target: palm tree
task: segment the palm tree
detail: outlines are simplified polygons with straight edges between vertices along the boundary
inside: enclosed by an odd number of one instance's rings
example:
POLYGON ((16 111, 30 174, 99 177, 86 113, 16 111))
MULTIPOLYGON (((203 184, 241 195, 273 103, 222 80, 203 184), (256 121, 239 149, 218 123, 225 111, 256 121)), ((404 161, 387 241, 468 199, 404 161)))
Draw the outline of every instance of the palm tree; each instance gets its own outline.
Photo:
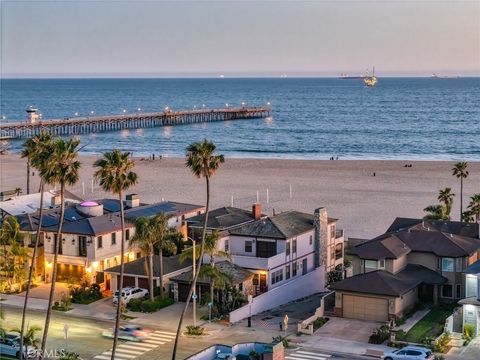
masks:
POLYGON ((4 281, 3 282, 4 286, 9 284, 10 288, 13 281, 15 266, 15 253, 18 246, 18 242, 21 238, 20 231, 20 226, 15 216, 7 216, 4 220, 0 229, 0 243, 3 247, 2 256, 2 262, 0 268, 5 275, 4 281))
POLYGON ((453 203, 453 197, 456 195, 451 192, 451 188, 447 187, 445 188, 440 190, 439 192, 438 199, 443 205, 445 209, 445 214, 447 218, 450 218, 450 215, 453 203))
POLYGON ((189 302, 195 288, 196 284, 201 268, 204 251, 205 240, 209 209, 210 195, 210 179, 218 169, 220 164, 224 162, 224 155, 215 155, 216 145, 212 142, 205 139, 203 141, 190 144, 186 150, 186 165, 197 178, 205 178, 206 182, 206 207, 205 218, 203 226, 199 257, 200 261, 198 262, 197 269, 190 288, 186 303, 180 317, 175 340, 172 356, 172 360, 175 360, 179 338, 184 316, 188 308, 189 302))
POLYGON ((145 263, 147 271, 149 287, 149 292, 150 300, 154 301, 153 273, 153 255, 154 251, 155 237, 153 231, 152 221, 148 218, 144 217, 140 217, 135 220, 135 235, 131 239, 129 245, 132 247, 136 246, 136 247, 140 248, 145 255, 145 263))
MULTIPOLYGON (((36 325, 30 325, 23 336, 25 345, 30 346, 37 347, 39 342, 39 340, 36 336, 37 332, 41 331, 41 327, 40 327, 36 325)), ((20 333, 22 336, 20 329, 16 329, 12 330, 12 331, 20 333)))
MULTIPOLYGON (((49 181, 49 179, 45 179, 42 175, 46 171, 42 168, 47 161, 53 149, 52 144, 52 136, 48 133, 44 132, 27 140, 23 145, 23 150, 21 156, 29 158, 33 167, 40 173, 40 193, 39 216, 39 224, 37 228, 32 256, 32 262, 29 271, 26 291, 24 301, 20 334, 20 348, 23 348, 23 341, 25 326, 26 312, 33 276, 34 266, 40 238, 41 226, 43 219, 43 212, 44 190, 46 180, 49 181)), ((23 358, 23 353, 20 351, 20 360, 23 358)))
POLYGON ((23 191, 22 192, 22 188, 18 187, 14 189, 14 191, 16 196, 20 196, 20 195, 23 191))
POLYGON ((47 341, 56 282, 58 256, 62 238, 62 229, 65 211, 65 187, 75 185, 79 179, 79 169, 81 164, 78 160, 78 147, 80 143, 80 139, 58 139, 52 143, 52 150, 41 169, 41 177, 47 180, 53 184, 60 184, 60 191, 61 201, 57 232, 54 241, 54 254, 50 293, 41 347, 41 357, 45 354, 45 350, 47 341))
MULTIPOLYGON (((121 260, 118 290, 121 295, 123 287, 125 240, 125 228, 123 200, 124 192, 137 183, 138 177, 136 173, 131 171, 135 164, 130 158, 130 153, 116 149, 112 151, 104 153, 102 158, 95 161, 93 166, 98 169, 94 172, 94 177, 99 181, 101 186, 104 191, 113 193, 118 195, 120 206, 120 216, 122 232, 121 241, 121 260)), ((118 331, 121 313, 122 301, 118 301, 116 313, 116 320, 115 324, 114 337, 111 359, 114 360, 118 338, 118 331)))
MULTIPOLYGON (((210 278, 210 300, 213 304, 214 300, 214 296, 215 280, 222 280, 228 274, 221 273, 215 265, 215 260, 217 257, 230 259, 230 253, 220 250, 218 246, 218 243, 220 239, 220 234, 218 230, 216 230, 212 233, 205 236, 205 254, 207 254, 209 258, 209 262, 208 266, 202 266, 200 273, 200 277, 202 278, 206 277, 210 278)), ((180 261, 183 261, 187 258, 193 258, 193 249, 189 248, 184 251, 180 256, 180 261)), ((199 244, 195 250, 198 255, 199 252, 199 244)))
POLYGON ((441 205, 431 205, 427 207, 422 210, 428 213, 424 217, 424 219, 431 220, 447 220, 448 218, 445 207, 441 205))
POLYGON ((479 193, 472 195, 470 202, 468 206, 468 208, 471 213, 472 217, 474 217, 474 218, 477 223, 480 219, 480 193, 479 193))
POLYGON ((462 221, 463 207, 463 179, 465 179, 468 177, 469 173, 467 169, 468 163, 466 162, 457 162, 452 169, 452 175, 460 179, 460 221, 462 221))
POLYGON ((163 252, 164 250, 174 254, 176 253, 176 246, 172 239, 175 234, 173 230, 169 228, 168 223, 169 217, 162 212, 151 219, 152 223, 153 231, 155 238, 155 246, 158 250, 159 254, 160 284, 159 282, 160 292, 160 297, 163 298, 164 296, 163 281, 163 276, 164 272, 163 267, 163 252))

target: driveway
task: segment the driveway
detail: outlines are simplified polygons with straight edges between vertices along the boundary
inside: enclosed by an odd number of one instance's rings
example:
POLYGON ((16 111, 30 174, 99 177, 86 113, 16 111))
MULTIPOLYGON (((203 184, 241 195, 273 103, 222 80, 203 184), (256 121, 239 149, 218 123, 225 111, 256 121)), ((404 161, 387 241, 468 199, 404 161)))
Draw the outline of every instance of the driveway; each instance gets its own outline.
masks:
MULTIPOLYGON (((51 285, 50 283, 43 283, 38 286, 31 288, 30 291, 29 297, 39 299, 48 300, 50 291, 51 285)), ((57 282, 55 288, 54 301, 59 301, 64 293, 68 295, 69 291, 67 284, 61 282, 57 282)), ((25 297, 25 292, 18 294, 18 296, 25 297)))
POLYGON ((330 320, 323 326, 315 332, 314 336, 327 337, 333 338, 367 343, 374 329, 382 325, 381 323, 370 321, 330 317, 330 320))

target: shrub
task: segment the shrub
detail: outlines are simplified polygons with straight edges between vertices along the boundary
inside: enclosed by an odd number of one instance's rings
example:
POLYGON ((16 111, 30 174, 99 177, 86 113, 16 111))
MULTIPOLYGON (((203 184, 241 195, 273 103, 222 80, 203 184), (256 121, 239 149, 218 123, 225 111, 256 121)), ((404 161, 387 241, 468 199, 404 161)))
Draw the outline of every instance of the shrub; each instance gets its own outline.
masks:
POLYGON ((80 287, 72 288, 70 292, 71 299, 73 303, 88 304, 98 300, 102 299, 103 296, 100 290, 100 286, 98 284, 94 284, 88 287, 80 287))
POLYGON ((399 341, 404 341, 406 337, 406 332, 402 330, 398 330, 400 331, 397 331, 395 335, 395 339, 399 341))
POLYGON ((472 339, 473 339, 475 331, 475 327, 471 324, 465 324, 463 333, 463 337, 468 344, 472 339))
POLYGON ((372 334, 369 339, 369 343, 376 344, 381 344, 386 341, 389 337, 390 331, 390 329, 388 325, 382 325, 374 330, 372 334))
POLYGON ((59 360, 81 360, 81 358, 78 353, 68 351, 64 351, 62 355, 60 356, 59 360))
POLYGON ((260 360, 261 358, 261 354, 259 353, 255 350, 251 350, 249 354, 249 358, 252 360, 260 360))
POLYGON ((205 329, 199 326, 188 325, 187 328, 186 334, 189 335, 196 336, 200 336, 204 334, 204 331, 205 329))
POLYGON ((445 332, 434 342, 433 347, 434 352, 445 353, 449 350, 449 344, 451 337, 449 333, 445 332))
POLYGON ((70 296, 67 294, 63 293, 63 294, 59 303, 59 301, 55 301, 53 306, 52 307, 53 310, 62 311, 69 311, 71 308, 71 303, 70 296))
POLYGON ((128 302, 127 307, 130 310, 136 312, 151 313, 159 310, 174 303, 174 300, 171 298, 163 298, 157 297, 152 301, 149 299, 133 299, 128 302))
POLYGON ((316 330, 324 325, 329 319, 328 317, 324 318, 325 317, 318 317, 313 323, 314 330, 316 330))
POLYGON ((290 340, 286 337, 284 337, 280 335, 277 336, 272 338, 272 342, 275 344, 282 342, 284 348, 289 348, 290 346, 290 340))

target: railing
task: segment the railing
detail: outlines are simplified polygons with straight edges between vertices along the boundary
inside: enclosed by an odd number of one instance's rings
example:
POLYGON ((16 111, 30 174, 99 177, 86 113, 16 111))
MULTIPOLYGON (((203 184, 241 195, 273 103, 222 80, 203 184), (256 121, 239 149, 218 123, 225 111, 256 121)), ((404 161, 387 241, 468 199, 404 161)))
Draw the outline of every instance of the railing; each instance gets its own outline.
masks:
POLYGON ((250 256, 236 255, 231 256, 233 263, 241 267, 253 269, 271 269, 281 265, 285 262, 285 253, 281 253, 274 256, 267 258, 263 258, 250 256))
POLYGON ((335 236, 337 239, 343 237, 344 237, 344 230, 342 229, 338 230, 336 230, 335 236))

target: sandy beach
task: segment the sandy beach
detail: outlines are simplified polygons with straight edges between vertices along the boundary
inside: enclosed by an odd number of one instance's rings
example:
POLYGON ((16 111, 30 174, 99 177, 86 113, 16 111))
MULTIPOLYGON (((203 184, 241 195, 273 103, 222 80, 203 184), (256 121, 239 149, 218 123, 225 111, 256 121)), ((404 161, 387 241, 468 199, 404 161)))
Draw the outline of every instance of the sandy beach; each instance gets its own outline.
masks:
MULTIPOLYGON (((357 161, 341 160, 335 161, 305 160, 245 159, 227 159, 212 181, 212 207, 230 206, 233 199, 233 206, 248 208, 256 201, 257 191, 265 213, 293 210, 312 212, 317 207, 326 206, 330 217, 338 218, 340 227, 345 229, 347 236, 366 238, 381 234, 396 217, 420 217, 424 215, 422 208, 437 202, 436 198, 439 188, 451 187, 456 195, 453 211, 453 219, 458 221, 460 184, 451 174, 453 162, 409 161, 357 161), (403 166, 412 163, 412 168, 403 166)), ((164 158, 156 161, 136 159, 135 171, 139 174, 139 184, 129 192, 139 194, 143 202, 150 203, 164 199, 175 201, 203 204, 205 200, 204 180, 196 179, 184 165, 184 158, 164 158)), ((21 187, 26 193, 26 162, 14 154, 0 156, 0 191, 21 187)), ((86 199, 95 199, 113 196, 105 193, 95 183, 92 192, 93 156, 81 156, 81 181, 69 190, 86 199)), ((480 192, 480 162, 470 162, 469 167, 470 176, 464 182, 464 205, 473 193, 480 192)), ((32 177, 31 191, 38 190, 38 175, 32 177)))

